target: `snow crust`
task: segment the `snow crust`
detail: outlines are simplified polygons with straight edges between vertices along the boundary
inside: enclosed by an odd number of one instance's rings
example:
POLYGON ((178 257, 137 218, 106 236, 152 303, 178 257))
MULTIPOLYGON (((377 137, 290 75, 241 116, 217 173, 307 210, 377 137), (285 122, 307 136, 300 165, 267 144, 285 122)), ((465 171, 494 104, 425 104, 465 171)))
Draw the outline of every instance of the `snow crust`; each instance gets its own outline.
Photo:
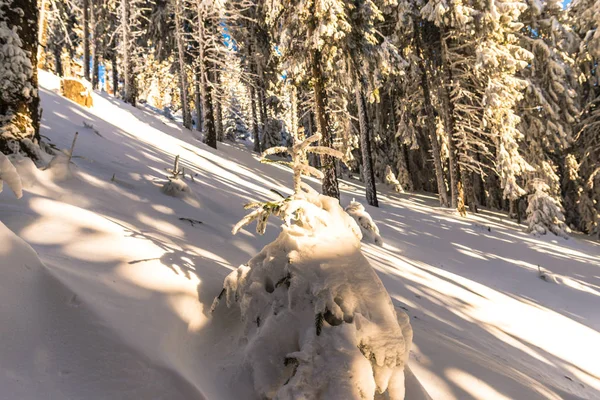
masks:
POLYGON ((245 358, 251 367, 255 391, 262 398, 293 399, 373 399, 376 393, 387 393, 391 400, 404 399, 404 367, 408 359, 412 337, 412 331, 407 317, 400 326, 391 300, 380 280, 360 251, 360 236, 354 221, 340 206, 337 200, 319 194, 305 187, 305 191, 285 203, 282 218, 286 221, 278 238, 247 263, 229 274, 225 280, 224 291, 227 306, 239 308, 244 333, 240 340, 247 343, 244 347, 245 358))

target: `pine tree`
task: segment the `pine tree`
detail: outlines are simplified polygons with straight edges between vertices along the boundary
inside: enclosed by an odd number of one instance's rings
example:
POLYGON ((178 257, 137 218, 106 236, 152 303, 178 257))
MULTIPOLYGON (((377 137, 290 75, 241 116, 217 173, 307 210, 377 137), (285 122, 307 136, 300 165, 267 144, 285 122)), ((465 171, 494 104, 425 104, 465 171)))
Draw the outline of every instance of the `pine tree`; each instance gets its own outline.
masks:
POLYGON ((39 142, 39 100, 37 80, 37 69, 38 11, 37 2, 29 0, 0 0, 0 152, 8 154, 18 151, 22 151, 35 159, 35 153, 29 144, 33 142, 39 142))

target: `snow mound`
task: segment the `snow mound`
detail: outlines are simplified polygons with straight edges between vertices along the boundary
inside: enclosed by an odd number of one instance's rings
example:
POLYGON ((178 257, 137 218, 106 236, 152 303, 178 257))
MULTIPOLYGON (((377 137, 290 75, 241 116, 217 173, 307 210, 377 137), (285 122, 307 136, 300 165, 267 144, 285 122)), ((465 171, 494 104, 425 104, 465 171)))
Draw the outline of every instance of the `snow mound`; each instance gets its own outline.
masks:
POLYGON ((50 162, 48 168, 51 174, 51 178, 56 182, 66 181, 74 177, 74 172, 71 168, 71 163, 69 155, 68 155, 59 151, 50 162))
POLYGON ((349 215, 353 217, 359 226, 362 232, 363 238, 367 238, 371 241, 379 246, 383 246, 383 240, 380 235, 379 230, 377 226, 371 217, 369 213, 367 213, 363 205, 353 200, 346 208, 345 210, 349 215))
POLYGON ((10 189, 14 192, 17 198, 21 198, 23 194, 22 185, 21 179, 16 169, 8 157, 0 152, 0 193, 3 189, 4 181, 10 189))
POLYGON ((187 184, 182 179, 176 178, 170 178, 161 188, 162 193, 166 194, 166 195, 178 198, 183 198, 190 194, 191 194, 191 190, 187 184))
POLYGON ((223 290, 212 306, 213 312, 221 298, 225 298, 227 306, 240 312, 243 333, 239 339, 246 362, 251 370, 255 391, 261 398, 294 399, 373 399, 376 393, 387 393, 390 399, 404 399, 404 370, 412 340, 412 332, 407 315, 398 317, 386 289, 360 250, 360 233, 356 224, 334 199, 311 192, 302 192, 283 204, 280 216, 285 222, 277 239, 266 247, 256 256, 226 277, 223 290))

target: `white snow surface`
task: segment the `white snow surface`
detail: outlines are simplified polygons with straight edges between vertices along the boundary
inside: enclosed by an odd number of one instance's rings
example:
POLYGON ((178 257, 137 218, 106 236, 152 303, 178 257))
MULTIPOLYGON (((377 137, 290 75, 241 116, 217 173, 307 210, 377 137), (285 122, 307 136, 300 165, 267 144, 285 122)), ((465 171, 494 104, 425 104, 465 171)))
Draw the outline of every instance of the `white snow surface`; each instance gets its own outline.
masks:
MULTIPOLYGON (((80 132, 69 176, 54 177, 51 169, 39 170, 27 159, 14 161, 23 185, 23 198, 17 199, 8 189, 0 193, 0 382, 2 399, 255 399, 251 371, 246 368, 238 340, 243 334, 238 311, 221 306, 212 317, 209 312, 213 298, 220 293, 225 276, 257 254, 280 234, 280 221, 272 218, 264 236, 255 235, 250 226, 232 237, 231 229, 246 213, 244 202, 271 199, 270 188, 289 194, 293 173, 283 166, 261 164, 247 148, 222 143, 216 151, 205 146, 191 133, 152 111, 134 108, 104 94, 93 94, 95 106, 87 110, 57 94, 59 79, 40 71, 43 114, 42 133, 62 149, 69 149, 75 130, 80 132), (187 171, 198 174, 190 185, 194 199, 167 197, 160 190, 176 154, 187 171), (102 136, 81 128, 82 117, 96 128, 102 136), (192 224, 179 218, 198 220, 202 224, 192 224)), ((394 307, 406 310, 415 333, 408 366, 433 399, 599 399, 600 389, 600 244, 584 237, 532 237, 503 213, 488 211, 462 218, 438 206, 435 196, 416 193, 399 194, 380 187, 380 208, 366 207, 386 241, 383 247, 362 243, 362 251, 392 297, 394 307), (553 284, 539 278, 538 265, 562 278, 553 284)), ((365 205, 364 189, 354 181, 344 181, 341 204, 348 205, 353 197, 365 205)), ((407 383, 407 399, 423 398, 407 383)), ((319 182, 306 180, 316 189, 319 182)))

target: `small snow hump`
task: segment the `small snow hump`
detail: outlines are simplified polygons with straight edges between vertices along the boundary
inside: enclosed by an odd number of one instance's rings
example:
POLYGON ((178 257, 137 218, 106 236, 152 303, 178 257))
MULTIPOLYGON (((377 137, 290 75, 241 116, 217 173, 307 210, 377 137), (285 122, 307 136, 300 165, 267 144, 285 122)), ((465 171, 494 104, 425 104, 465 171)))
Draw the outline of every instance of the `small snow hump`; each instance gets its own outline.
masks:
POLYGON ((379 230, 377 226, 371 217, 366 211, 363 205, 353 199, 353 200, 345 209, 346 213, 353 217, 359 226, 363 234, 363 238, 367 238, 371 241, 379 246, 383 246, 383 240, 380 235, 379 230))

